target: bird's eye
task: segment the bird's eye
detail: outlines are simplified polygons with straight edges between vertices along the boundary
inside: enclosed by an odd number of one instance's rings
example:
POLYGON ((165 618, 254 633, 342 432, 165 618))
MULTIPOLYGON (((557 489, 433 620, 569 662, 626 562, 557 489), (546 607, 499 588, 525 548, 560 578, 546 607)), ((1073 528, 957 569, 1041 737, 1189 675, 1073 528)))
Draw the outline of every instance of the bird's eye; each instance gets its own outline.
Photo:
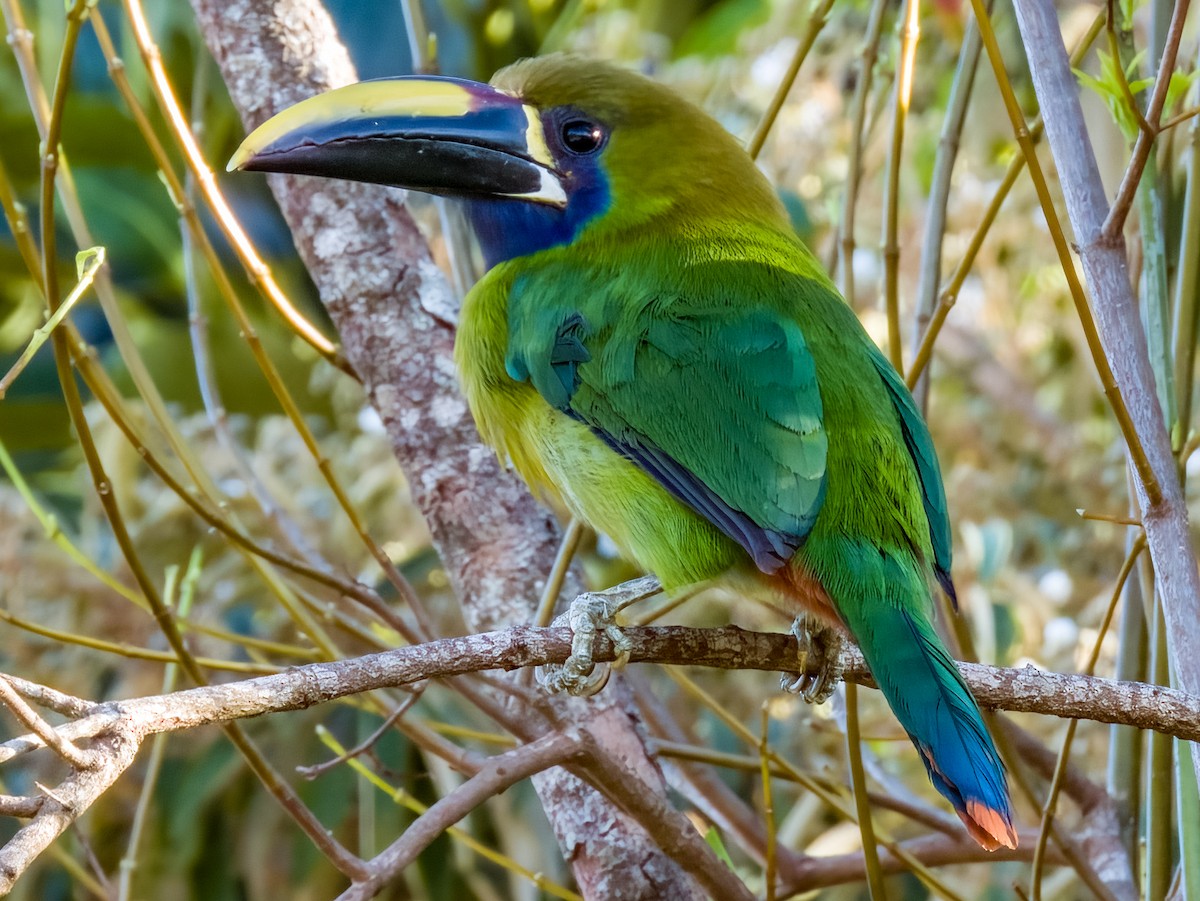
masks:
POLYGON ((605 134, 600 125, 584 119, 571 119, 562 124, 561 131, 562 144, 571 152, 578 155, 584 155, 592 153, 599 149, 604 142, 605 134))

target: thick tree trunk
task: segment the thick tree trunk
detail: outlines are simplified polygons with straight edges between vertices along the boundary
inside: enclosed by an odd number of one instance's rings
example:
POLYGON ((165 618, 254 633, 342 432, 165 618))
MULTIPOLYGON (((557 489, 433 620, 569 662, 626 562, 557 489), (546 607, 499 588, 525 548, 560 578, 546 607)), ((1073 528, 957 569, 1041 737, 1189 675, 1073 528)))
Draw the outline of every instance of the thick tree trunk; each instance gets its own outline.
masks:
MULTIPOLYGON (((500 469, 492 452, 480 442, 457 384, 452 357, 455 303, 398 191, 351 183, 277 176, 270 183, 301 253, 340 334, 347 357, 363 379, 372 402, 382 418, 472 629, 483 630, 530 620, 541 582, 554 559, 559 535, 553 519, 535 503, 516 478, 500 469)), ((248 129, 305 97, 357 80, 355 71, 324 7, 316 0, 193 0, 200 27, 248 129)), ((704 897, 694 882, 640 826, 590 786, 559 768, 536 776, 534 783, 582 892, 587 898, 684 899, 704 897)), ((592 702, 555 700, 560 721, 591 733, 609 754, 666 797, 661 774, 645 750, 624 692, 611 690, 592 702)))

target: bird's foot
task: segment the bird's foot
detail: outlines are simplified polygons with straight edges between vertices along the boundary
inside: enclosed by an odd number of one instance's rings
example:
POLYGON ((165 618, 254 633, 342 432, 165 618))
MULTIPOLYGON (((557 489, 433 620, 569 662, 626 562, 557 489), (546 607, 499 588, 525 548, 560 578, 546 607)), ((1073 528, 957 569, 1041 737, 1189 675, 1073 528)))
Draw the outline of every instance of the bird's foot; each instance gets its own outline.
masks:
POLYGON ((844 672, 843 650, 845 646, 845 637, 837 628, 826 625, 806 616, 800 616, 794 620, 791 630, 799 643, 798 658, 799 664, 797 673, 785 673, 781 675, 780 686, 783 691, 800 695, 806 702, 817 704, 824 702, 831 696, 844 672), (808 673, 810 659, 818 665, 818 671, 814 676, 808 673))
POLYGON ((538 682, 551 693, 565 692, 575 696, 587 697, 599 692, 607 683, 613 668, 620 668, 628 662, 632 644, 615 622, 615 615, 628 601, 601 593, 586 593, 573 600, 566 613, 555 620, 554 625, 569 625, 573 632, 571 654, 563 664, 541 667, 537 671, 538 682), (617 655, 612 664, 595 664, 593 654, 597 633, 602 632, 612 643, 617 655))

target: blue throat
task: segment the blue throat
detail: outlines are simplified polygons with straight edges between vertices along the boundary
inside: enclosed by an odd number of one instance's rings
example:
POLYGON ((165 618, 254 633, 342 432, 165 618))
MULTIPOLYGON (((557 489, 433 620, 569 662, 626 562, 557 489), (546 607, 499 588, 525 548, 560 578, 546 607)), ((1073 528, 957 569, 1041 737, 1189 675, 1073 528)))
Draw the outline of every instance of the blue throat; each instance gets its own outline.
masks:
POLYGON ((611 199, 608 183, 598 166, 577 168, 572 174, 568 191, 569 200, 567 206, 561 209, 543 204, 516 200, 488 198, 467 200, 468 216, 477 234, 486 265, 489 269, 502 262, 550 248, 570 243, 588 222, 608 209, 611 199))

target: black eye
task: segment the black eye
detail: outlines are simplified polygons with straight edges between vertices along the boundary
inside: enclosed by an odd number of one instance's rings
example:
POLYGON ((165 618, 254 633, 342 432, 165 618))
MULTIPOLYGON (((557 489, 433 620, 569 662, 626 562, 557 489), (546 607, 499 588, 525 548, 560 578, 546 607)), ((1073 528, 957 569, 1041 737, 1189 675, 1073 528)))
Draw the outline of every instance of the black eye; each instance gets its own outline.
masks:
POLYGON ((605 136, 603 129, 596 123, 583 119, 571 119, 562 124, 561 131, 562 144, 572 153, 582 155, 593 153, 602 146, 605 136))

